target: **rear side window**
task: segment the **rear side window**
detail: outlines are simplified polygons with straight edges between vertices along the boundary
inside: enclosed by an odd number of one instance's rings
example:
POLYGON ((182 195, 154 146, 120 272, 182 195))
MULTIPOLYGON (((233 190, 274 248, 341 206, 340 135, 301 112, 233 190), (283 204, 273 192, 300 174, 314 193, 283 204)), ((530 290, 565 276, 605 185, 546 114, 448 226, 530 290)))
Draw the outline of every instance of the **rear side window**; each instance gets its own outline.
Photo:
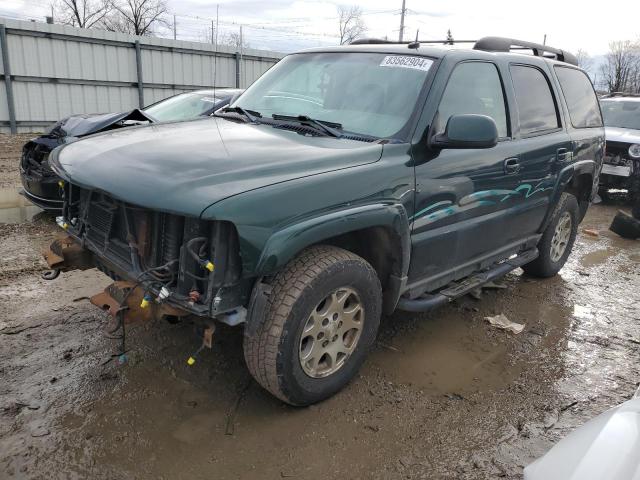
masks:
POLYGON ((572 125, 576 128, 598 127, 602 126, 602 121, 596 95, 589 79, 585 73, 579 70, 571 68, 556 66, 555 70, 559 80, 563 94, 566 100, 572 125))
POLYGON ((485 62, 466 62, 457 66, 449 79, 438 110, 438 126, 435 133, 443 133, 449 118, 454 115, 463 114, 477 114, 486 115, 494 119, 497 127, 499 137, 508 137, 507 115, 502 85, 497 68, 494 64, 485 62))
POLYGON ((538 133, 559 128, 560 126, 558 113, 550 86, 545 76, 541 71, 534 67, 518 65, 514 65, 510 67, 516 99, 520 124, 520 130, 523 135, 538 133))

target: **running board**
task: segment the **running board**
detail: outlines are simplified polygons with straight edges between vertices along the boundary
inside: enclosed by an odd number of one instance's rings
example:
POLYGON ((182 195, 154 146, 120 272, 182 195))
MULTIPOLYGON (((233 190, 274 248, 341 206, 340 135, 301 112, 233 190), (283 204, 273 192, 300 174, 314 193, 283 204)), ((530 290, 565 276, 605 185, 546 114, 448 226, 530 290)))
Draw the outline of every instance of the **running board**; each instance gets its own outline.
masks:
POLYGON ((450 302, 474 290, 491 281, 501 277, 513 270, 534 260, 538 257, 538 249, 534 248, 525 251, 512 258, 497 264, 483 271, 475 273, 458 283, 454 282, 436 293, 427 295, 416 299, 402 298, 399 300, 397 308, 401 310, 416 312, 424 312, 450 302))

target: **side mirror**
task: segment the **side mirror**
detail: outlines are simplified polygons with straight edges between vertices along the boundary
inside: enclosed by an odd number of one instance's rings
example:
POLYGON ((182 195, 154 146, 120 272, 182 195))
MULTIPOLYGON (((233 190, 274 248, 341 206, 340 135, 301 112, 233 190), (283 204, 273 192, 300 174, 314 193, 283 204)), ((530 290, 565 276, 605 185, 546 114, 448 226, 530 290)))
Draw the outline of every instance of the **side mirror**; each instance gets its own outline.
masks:
POLYGON ((441 148, 469 149, 494 147, 497 143, 498 139, 497 127, 494 120, 489 116, 474 114, 461 114, 451 116, 448 120, 444 133, 435 136, 431 143, 432 147, 441 148))

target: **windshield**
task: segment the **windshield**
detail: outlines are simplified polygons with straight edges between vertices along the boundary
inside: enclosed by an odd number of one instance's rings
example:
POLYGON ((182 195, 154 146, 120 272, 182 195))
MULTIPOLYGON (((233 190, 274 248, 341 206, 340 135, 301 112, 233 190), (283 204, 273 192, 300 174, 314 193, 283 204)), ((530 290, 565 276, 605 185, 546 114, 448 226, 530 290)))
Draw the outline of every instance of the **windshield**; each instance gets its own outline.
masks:
POLYGON ((221 99, 210 94, 200 93, 184 93, 169 98, 144 109, 144 111, 150 115, 155 119, 162 122, 167 121, 177 121, 181 120, 194 119, 212 109, 221 99))
POLYGON ((640 130, 640 101, 622 101, 618 100, 612 101, 605 101, 601 101, 601 107, 604 119, 605 126, 640 130))
POLYGON ((233 104, 249 111, 259 112, 263 117, 271 117, 275 114, 294 116, 305 115, 314 119, 342 125, 343 131, 383 138, 397 137, 408 123, 430 67, 434 61, 424 57, 393 55, 374 53, 306 53, 287 56, 260 78, 233 104))

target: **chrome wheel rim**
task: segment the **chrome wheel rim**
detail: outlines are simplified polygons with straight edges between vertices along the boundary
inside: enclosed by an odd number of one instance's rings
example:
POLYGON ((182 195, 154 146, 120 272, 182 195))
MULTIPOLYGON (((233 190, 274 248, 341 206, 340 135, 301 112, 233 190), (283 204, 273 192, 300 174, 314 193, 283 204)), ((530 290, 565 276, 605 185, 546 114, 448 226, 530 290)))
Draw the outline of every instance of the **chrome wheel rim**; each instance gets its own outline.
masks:
POLYGON ((572 228, 572 220, 569 212, 564 212, 561 216, 557 224, 551 243, 551 259, 553 262, 557 262, 561 259, 565 252, 571 236, 572 228))
POLYGON ((344 366, 356 347, 360 338, 364 322, 364 310, 359 296, 356 291, 348 287, 342 287, 330 293, 316 306, 307 319, 301 335, 299 347, 299 358, 301 367, 306 374, 313 378, 325 377, 334 373, 344 366))

